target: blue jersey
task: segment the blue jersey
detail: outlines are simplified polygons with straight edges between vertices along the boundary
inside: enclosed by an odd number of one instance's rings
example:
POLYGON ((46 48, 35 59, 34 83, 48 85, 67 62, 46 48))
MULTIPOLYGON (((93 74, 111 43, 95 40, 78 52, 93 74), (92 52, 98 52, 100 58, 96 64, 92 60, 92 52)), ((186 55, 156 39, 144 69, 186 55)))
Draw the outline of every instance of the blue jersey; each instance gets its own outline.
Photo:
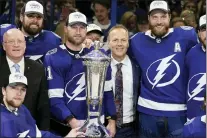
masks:
MULTIPOLYGON (((47 77, 49 86, 49 94, 51 109, 52 114, 61 121, 63 121, 72 114, 76 119, 81 120, 86 120, 87 116, 86 92, 85 90, 86 86, 85 79, 85 72, 83 64, 81 59, 77 58, 74 54, 70 53, 64 45, 60 45, 60 47, 49 52, 45 57, 44 65, 46 66, 47 70, 47 77)), ((105 115, 111 116, 115 116, 116 112, 115 106, 112 89, 111 76, 111 70, 109 69, 107 73, 106 81, 104 90, 105 90, 103 97, 103 113, 105 109, 105 115)), ((87 49, 83 49, 79 54, 79 56, 83 56, 87 53, 87 49)))
POLYGON ((205 113, 205 112, 202 108, 202 106, 204 102, 204 98, 206 90, 206 53, 204 48, 203 48, 201 43, 199 43, 199 44, 192 48, 188 53, 186 57, 186 70, 188 73, 188 79, 187 98, 187 118, 190 119, 195 118, 193 117, 204 115, 205 113))
POLYGON ((29 137, 60 137, 55 135, 47 131, 42 131, 37 128, 35 120, 32 117, 30 113, 27 108, 23 105, 22 105, 14 112, 9 111, 2 103, 0 109, 1 115, 1 130, 0 137, 9 137, 13 138, 18 137, 24 138, 29 137))
MULTIPOLYGON (((33 60, 38 60, 42 61, 42 60, 44 56, 48 51, 58 47, 61 43, 61 38, 57 35, 51 31, 43 30, 37 35, 32 37, 33 36, 25 36, 26 44, 25 58, 26 57, 27 57, 33 60)), ((1 25, 0 31, 1 33, 1 40, 3 40, 3 34, 7 31, 12 28, 16 28, 16 26, 6 24, 8 25, 1 25)))
POLYGON ((204 116, 199 116, 192 119, 185 124, 183 130, 183 138, 206 138, 206 115, 202 115, 204 116))
POLYGON ((142 71, 141 90, 140 95, 138 101, 138 111, 147 114, 158 116, 174 117, 179 116, 184 116, 186 112, 186 89, 187 81, 186 76, 184 73, 184 65, 185 57, 190 48, 198 43, 198 39, 195 30, 190 27, 185 26, 181 28, 170 28, 168 34, 161 38, 156 38, 151 35, 150 31, 143 33, 138 33, 134 35, 131 39, 131 44, 129 47, 129 56, 132 56, 139 65, 142 71))

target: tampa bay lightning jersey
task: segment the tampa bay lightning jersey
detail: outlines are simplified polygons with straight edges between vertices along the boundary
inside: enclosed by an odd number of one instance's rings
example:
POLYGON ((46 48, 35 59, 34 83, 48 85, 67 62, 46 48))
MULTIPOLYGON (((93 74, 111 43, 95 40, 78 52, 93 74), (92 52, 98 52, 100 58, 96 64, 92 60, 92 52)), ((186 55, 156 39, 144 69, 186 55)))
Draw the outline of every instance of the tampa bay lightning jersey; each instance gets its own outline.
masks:
MULTIPOLYGON (((57 35, 54 33, 50 31, 44 30, 42 30, 38 35, 34 36, 25 36, 26 44, 25 58, 26 57, 27 57, 33 60, 37 61, 42 61, 44 57, 44 56, 48 51, 58 47, 61 43, 61 38, 57 35)), ((1 38, 1 44, 3 40, 3 34, 7 31, 12 28, 16 28, 16 26, 14 25, 8 24, 4 24, 0 26, 1 38)))
POLYGON ((195 31, 192 27, 185 26, 180 28, 170 28, 167 34, 161 38, 156 38, 152 36, 150 30, 144 33, 138 33, 134 35, 131 39, 129 49, 129 56, 132 56, 139 65, 142 71, 141 90, 140 95, 138 99, 138 111, 148 114, 158 116, 165 116, 170 117, 181 116, 186 114, 186 88, 187 80, 185 76, 184 69, 184 65, 185 57, 190 48, 194 47, 198 42, 197 35, 195 31))
POLYGON ((183 130, 183 138, 206 138, 206 115, 202 115, 204 116, 199 116, 192 119, 185 124, 183 130))
MULTIPOLYGON (((77 58, 86 54, 90 51, 87 49, 83 49, 76 55, 68 51, 65 45, 60 45, 60 47, 49 52, 45 57, 44 64, 47 69, 47 75, 49 91, 50 104, 51 108, 51 112, 58 120, 63 121, 72 114, 76 119, 81 120, 86 120, 87 116, 86 92, 85 71, 81 58, 77 58)), ((111 71, 109 67, 106 77, 103 99, 103 112, 107 115, 111 116, 115 116, 116 112, 115 106, 112 89, 111 76, 111 71)))
POLYGON ((30 113, 27 108, 23 105, 22 105, 14 112, 9 111, 2 103, 0 109, 1 115, 1 122, 0 120, 1 126, 1 130, 0 137, 6 137, 15 138, 19 137, 23 138, 34 137, 38 138, 43 137, 60 137, 55 135, 47 131, 42 131, 38 129, 35 121, 32 117, 30 113))
POLYGON ((204 98, 206 91, 206 55, 205 48, 203 48, 201 43, 199 43, 189 51, 186 57, 186 70, 188 74, 187 101, 187 118, 190 119, 195 118, 193 117, 204 115, 205 113, 205 112, 202 108, 204 102, 204 98))

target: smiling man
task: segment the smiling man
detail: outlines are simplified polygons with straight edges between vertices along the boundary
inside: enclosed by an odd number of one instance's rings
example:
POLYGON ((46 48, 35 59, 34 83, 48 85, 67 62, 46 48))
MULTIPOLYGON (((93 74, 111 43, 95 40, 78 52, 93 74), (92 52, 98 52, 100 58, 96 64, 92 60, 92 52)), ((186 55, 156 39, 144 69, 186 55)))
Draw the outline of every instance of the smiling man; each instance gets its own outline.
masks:
POLYGON ((198 39, 197 35, 195 31, 192 27, 186 26, 181 27, 177 28, 169 28, 171 15, 169 9, 167 2, 163 0, 154 0, 150 5, 148 16, 150 30, 144 33, 138 33, 134 35, 131 39, 131 44, 129 48, 129 56, 133 56, 138 64, 139 64, 142 71, 141 91, 138 100, 138 106, 137 110, 140 112, 139 119, 139 137, 141 138, 146 137, 150 138, 155 137, 167 137, 171 136, 173 137, 177 137, 181 136, 183 127, 186 120, 186 87, 187 81, 184 63, 186 54, 192 47, 198 43, 198 39))
POLYGON ((136 107, 139 90, 138 88, 140 83, 139 84, 140 79, 139 77, 141 73, 140 72, 139 67, 134 63, 132 61, 128 56, 126 53, 128 49, 129 45, 129 39, 128 30, 122 25, 116 25, 109 30, 108 41, 109 47, 111 50, 111 55, 112 59, 111 63, 112 73, 112 78, 113 90, 115 97, 116 108, 117 116, 116 128, 117 132, 116 133, 115 138, 135 138, 137 137, 135 132, 136 116, 136 107))

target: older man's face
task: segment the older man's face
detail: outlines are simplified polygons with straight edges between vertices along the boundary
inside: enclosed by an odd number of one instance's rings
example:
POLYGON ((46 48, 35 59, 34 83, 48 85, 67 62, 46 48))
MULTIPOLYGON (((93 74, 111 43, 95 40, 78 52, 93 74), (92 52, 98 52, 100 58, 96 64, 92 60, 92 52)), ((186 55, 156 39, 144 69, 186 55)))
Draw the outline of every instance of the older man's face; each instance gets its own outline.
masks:
POLYGON ((26 46, 26 44, 25 39, 23 34, 20 30, 16 29, 11 29, 4 34, 3 47, 6 52, 6 55, 10 58, 15 60, 16 59, 22 58, 25 52, 26 46))

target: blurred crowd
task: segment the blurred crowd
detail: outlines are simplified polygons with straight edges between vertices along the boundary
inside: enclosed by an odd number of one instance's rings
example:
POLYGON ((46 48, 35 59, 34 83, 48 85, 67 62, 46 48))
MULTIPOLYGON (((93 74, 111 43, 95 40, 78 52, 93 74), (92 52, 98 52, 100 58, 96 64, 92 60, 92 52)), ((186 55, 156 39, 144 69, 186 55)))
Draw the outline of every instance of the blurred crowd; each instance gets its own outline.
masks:
MULTIPOLYGON (((148 19, 147 14, 148 8, 149 10, 149 5, 152 0, 118 0, 117 3, 118 9, 111 9, 111 0, 76 0, 78 1, 72 0, 54 0, 54 5, 51 6, 51 1, 49 0, 37 0, 45 6, 44 24, 44 29, 53 31, 62 37, 63 43, 65 35, 63 31, 63 26, 65 21, 70 12, 79 11, 85 14, 87 18, 88 23, 93 23, 99 26, 102 30, 105 37, 108 31, 111 27, 111 18, 110 14, 111 10, 116 10, 117 15, 116 19, 118 20, 115 22, 122 24, 129 30, 130 36, 138 32, 144 32, 149 29, 148 19), (85 9, 86 6, 90 8, 85 9), (51 11, 52 6, 53 8, 51 11)), ((185 25, 194 27, 194 28, 198 29, 198 22, 199 18, 206 13, 206 0, 167 0, 170 7, 171 17, 171 27, 176 27, 185 25)), ((0 24, 6 23, 10 23, 11 13, 11 1, 1 1, 1 11, 2 15, 0 18, 0 24)), ((16 0, 15 22, 18 26, 21 9, 27 0, 16 0)))

